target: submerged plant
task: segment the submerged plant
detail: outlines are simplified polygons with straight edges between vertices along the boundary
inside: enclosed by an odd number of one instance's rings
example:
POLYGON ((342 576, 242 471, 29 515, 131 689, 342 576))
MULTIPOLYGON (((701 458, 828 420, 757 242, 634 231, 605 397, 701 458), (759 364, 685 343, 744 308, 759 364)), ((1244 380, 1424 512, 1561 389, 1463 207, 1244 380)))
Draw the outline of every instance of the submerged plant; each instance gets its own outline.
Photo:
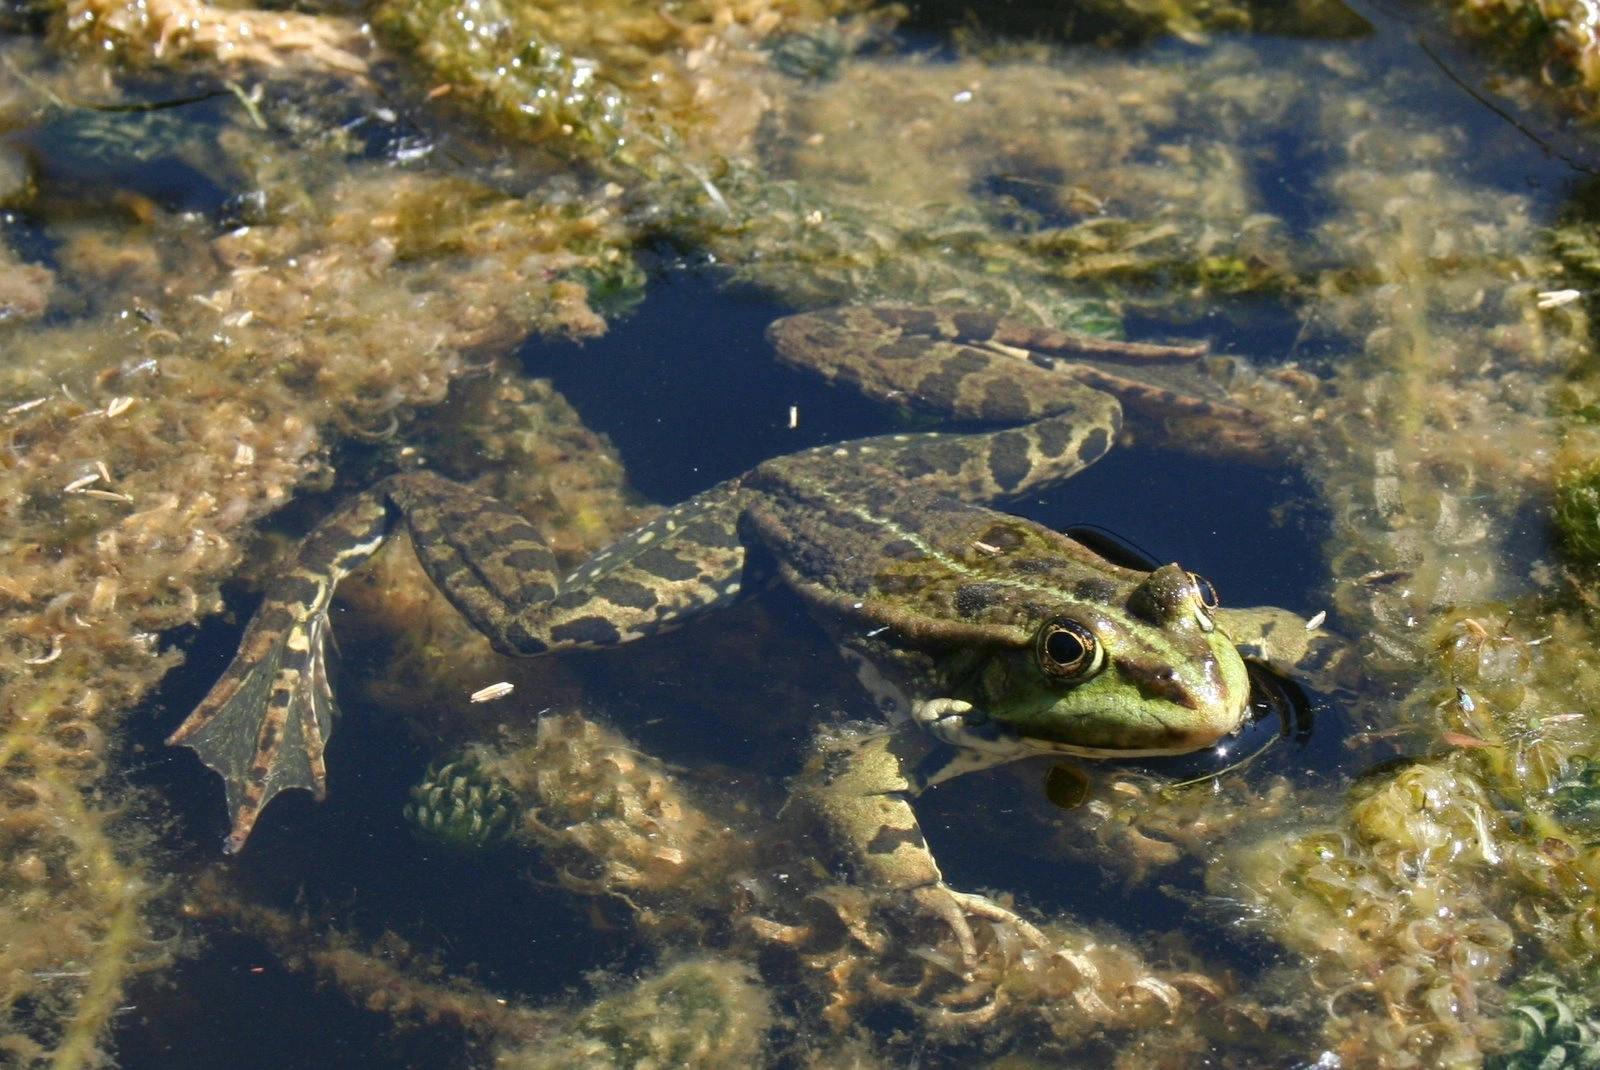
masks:
POLYGON ((1549 800, 1552 814, 1567 828, 1585 837, 1586 842, 1591 845, 1600 842, 1600 763, 1587 756, 1580 755, 1571 759, 1565 774, 1551 792, 1549 800))
POLYGON ((454 847, 473 848, 484 847, 506 838, 516 826, 520 809, 516 796, 507 782, 485 770, 475 758, 470 756, 429 768, 423 779, 410 789, 411 802, 404 807, 404 815, 423 839, 454 847))
POLYGON ((1493 1070, 1595 1070, 1600 1067, 1600 1011, 1592 997, 1548 973, 1536 972, 1516 982, 1507 993, 1506 1012, 1517 1034, 1515 1050, 1509 1054, 1495 1056, 1486 1064, 1493 1070))

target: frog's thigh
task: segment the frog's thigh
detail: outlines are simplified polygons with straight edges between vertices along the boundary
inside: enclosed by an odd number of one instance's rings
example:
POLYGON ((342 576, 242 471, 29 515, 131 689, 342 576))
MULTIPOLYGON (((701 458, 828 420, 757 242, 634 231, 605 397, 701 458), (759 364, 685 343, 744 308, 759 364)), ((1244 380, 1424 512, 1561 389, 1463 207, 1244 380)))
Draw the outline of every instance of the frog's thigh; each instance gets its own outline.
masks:
POLYGON ((414 472, 392 477, 380 484, 381 491, 405 517, 415 552, 430 578, 472 625, 487 636, 504 654, 542 654, 548 645, 524 635, 517 622, 520 614, 548 602, 556 593, 555 558, 536 529, 512 508, 493 498, 431 472, 414 472))

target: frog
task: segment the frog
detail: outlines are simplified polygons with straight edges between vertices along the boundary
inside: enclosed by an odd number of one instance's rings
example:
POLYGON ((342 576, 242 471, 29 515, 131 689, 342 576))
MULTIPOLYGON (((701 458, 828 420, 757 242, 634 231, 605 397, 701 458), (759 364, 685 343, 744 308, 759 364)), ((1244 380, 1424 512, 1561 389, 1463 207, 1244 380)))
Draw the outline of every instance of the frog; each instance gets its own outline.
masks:
POLYGON ((525 658, 616 646, 648 637, 740 600, 773 582, 793 590, 826 628, 888 718, 881 732, 822 730, 796 785, 867 885, 900 895, 950 928, 966 961, 975 953, 972 919, 990 919, 1041 943, 1042 934, 1008 906, 947 884, 915 818, 915 797, 950 778, 1037 755, 1090 759, 1181 754, 1209 747, 1237 732, 1247 717, 1255 665, 1287 673, 1309 658, 1314 631, 1287 609, 1226 609, 1209 581, 1173 562, 1136 568, 1051 528, 993 506, 1068 479, 1107 453, 1122 433, 1124 407, 1147 416, 1252 422, 1222 391, 1179 388, 1207 347, 1110 340, 1020 324, 978 311, 914 307, 857 307, 804 313, 775 321, 766 332, 780 358, 881 399, 987 425, 977 432, 903 431, 820 446, 767 460, 665 511, 564 574, 541 535, 516 509, 423 467, 396 473, 348 499, 303 539, 269 582, 230 666, 167 742, 188 747, 224 779, 231 827, 222 849, 239 852, 270 800, 293 787, 326 795, 325 747, 337 712, 328 669, 331 605, 338 583, 404 530, 431 582, 499 652, 525 658))

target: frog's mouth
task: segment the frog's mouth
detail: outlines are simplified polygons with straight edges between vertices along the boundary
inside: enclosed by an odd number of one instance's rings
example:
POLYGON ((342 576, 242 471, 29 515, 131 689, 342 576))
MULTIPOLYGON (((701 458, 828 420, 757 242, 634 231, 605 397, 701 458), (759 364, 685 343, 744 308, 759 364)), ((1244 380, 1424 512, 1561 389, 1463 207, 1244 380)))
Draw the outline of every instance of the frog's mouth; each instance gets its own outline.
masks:
POLYGON ((1289 744, 1299 747, 1311 741, 1318 702, 1295 681, 1262 664, 1247 659, 1246 665, 1251 681, 1250 701, 1242 725, 1210 746, 1179 754, 1155 755, 1135 755, 1124 753, 1121 757, 1142 757, 1159 759, 1142 766, 1150 772, 1184 783, 1219 776, 1254 761, 1270 750, 1289 744))
POLYGON ((1143 712, 1135 722, 1121 725, 1106 723, 1100 726, 1099 739, 1089 738, 1083 720, 1068 720, 1059 725, 1031 724, 1019 728, 1020 741, 1040 752, 1090 758, 1109 759, 1175 756, 1206 750, 1235 735, 1252 718, 1252 707, 1247 703, 1235 717, 1202 718, 1194 714, 1196 707, 1192 701, 1171 704, 1170 720, 1152 711, 1143 712), (1126 739, 1125 744, 1114 741, 1119 736, 1126 739))
POLYGON ((1170 745, 1159 745, 1124 747, 1099 747, 1029 735, 1021 737, 1024 742, 1042 754, 1056 754, 1066 756, 1099 759, 1117 759, 1163 757, 1186 755, 1216 745, 1220 740, 1214 736, 1203 739, 1188 738, 1170 745))

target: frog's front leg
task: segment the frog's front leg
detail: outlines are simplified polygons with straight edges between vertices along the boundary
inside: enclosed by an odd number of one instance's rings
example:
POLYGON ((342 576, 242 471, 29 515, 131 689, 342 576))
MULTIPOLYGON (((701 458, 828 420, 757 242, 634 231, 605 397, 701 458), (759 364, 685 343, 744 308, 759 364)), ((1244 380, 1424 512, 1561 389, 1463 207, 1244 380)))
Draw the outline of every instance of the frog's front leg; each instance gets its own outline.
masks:
POLYGON ((846 849, 859 876, 874 888, 907 894, 919 909, 938 919, 952 932, 967 967, 976 960, 977 948, 969 917, 983 918, 1013 928, 1026 940, 1041 948, 1048 944, 1042 932, 1014 912, 986 897, 949 888, 922 834, 910 800, 929 783, 918 771, 937 748, 937 742, 909 721, 888 732, 879 730, 860 735, 824 729, 818 734, 812 760, 796 782, 796 794, 816 809, 834 839, 846 849))
POLYGON ((224 779, 232 828, 223 849, 231 854, 242 847, 263 807, 280 791, 299 787, 323 796, 327 777, 323 754, 336 709, 325 666, 329 611, 336 584, 384 545, 403 518, 425 572, 459 611, 503 653, 528 657, 569 648, 610 646, 640 638, 739 595, 745 554, 737 534, 738 485, 723 484, 662 515, 598 554, 564 579, 557 576, 554 557, 536 530, 510 507, 433 473, 417 472, 393 476, 351 499, 310 534, 270 584, 228 670, 167 742, 189 746, 224 779))
POLYGON ((1223 608, 1217 611, 1218 624, 1228 635, 1243 658, 1266 666, 1282 677, 1297 681, 1318 691, 1327 692, 1358 685, 1362 674, 1360 660, 1355 648, 1340 636, 1323 629, 1320 619, 1309 621, 1290 611, 1276 607, 1249 607, 1234 609, 1223 608))

